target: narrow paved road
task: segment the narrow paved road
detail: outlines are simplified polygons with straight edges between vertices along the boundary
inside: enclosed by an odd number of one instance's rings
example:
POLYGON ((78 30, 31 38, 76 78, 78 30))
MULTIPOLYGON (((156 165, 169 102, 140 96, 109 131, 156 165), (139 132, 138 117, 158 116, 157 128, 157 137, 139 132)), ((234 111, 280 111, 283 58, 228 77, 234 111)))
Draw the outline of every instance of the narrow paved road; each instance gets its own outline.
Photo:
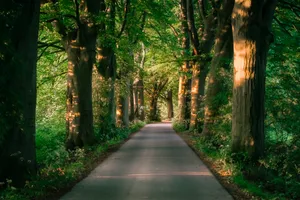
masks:
POLYGON ((61 200, 201 200, 210 200, 215 199, 228 200, 232 198, 195 154, 180 137, 175 134, 171 127, 171 123, 161 123, 157 124, 150 124, 145 127, 121 147, 117 152, 113 154, 101 164, 86 178, 75 186, 71 191, 61 198, 61 200))

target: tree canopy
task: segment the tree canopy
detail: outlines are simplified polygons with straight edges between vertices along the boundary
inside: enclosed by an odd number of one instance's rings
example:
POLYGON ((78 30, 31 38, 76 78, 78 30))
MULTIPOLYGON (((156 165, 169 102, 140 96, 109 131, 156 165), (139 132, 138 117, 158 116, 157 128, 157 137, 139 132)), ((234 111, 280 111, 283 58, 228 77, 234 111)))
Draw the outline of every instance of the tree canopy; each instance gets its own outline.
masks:
POLYGON ((83 157, 110 142, 124 140, 134 130, 145 122, 171 120, 176 131, 191 134, 203 151, 214 152, 222 157, 224 162, 235 166, 236 174, 261 185, 265 191, 281 195, 287 199, 299 199, 300 147, 300 78, 300 43, 300 0, 179 0, 38 0, 18 1, 8 0, 0 3, 0 175, 0 188, 4 195, 11 195, 8 191, 11 187, 26 188, 31 181, 37 185, 44 180, 52 179, 64 170, 63 179, 74 176, 69 169, 83 164, 83 157))

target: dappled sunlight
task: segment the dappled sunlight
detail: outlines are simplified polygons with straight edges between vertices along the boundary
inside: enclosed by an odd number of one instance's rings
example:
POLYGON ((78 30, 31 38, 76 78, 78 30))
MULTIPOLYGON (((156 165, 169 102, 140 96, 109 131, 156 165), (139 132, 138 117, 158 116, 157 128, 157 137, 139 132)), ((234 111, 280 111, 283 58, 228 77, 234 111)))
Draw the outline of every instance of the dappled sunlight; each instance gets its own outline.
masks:
POLYGON ((191 93, 194 94, 198 93, 198 90, 199 86, 198 88, 199 80, 200 79, 194 79, 193 83, 193 87, 191 89, 191 93))
POLYGON ((234 88, 237 88, 243 86, 247 80, 255 78, 254 77, 254 70, 253 68, 255 64, 255 56, 254 56, 256 52, 257 51, 255 42, 241 40, 239 41, 235 41, 234 44, 234 88))
POLYGON ((252 1, 250 0, 236 0, 235 3, 234 12, 233 10, 232 16, 233 18, 240 17, 244 17, 248 15, 247 11, 251 6, 252 1))
POLYGON ((159 173, 150 173, 132 174, 123 175, 109 176, 95 176, 95 178, 102 179, 109 179, 130 178, 136 178, 151 177, 168 176, 208 176, 212 177, 213 175, 209 172, 161 172, 159 173))

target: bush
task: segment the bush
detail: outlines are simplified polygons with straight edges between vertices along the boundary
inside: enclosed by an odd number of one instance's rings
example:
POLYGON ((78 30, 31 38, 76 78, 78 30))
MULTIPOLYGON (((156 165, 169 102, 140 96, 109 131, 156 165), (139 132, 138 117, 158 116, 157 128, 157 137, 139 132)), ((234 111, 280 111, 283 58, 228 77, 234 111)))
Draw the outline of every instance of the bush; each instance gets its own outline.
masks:
POLYGON ((173 119, 172 123, 173 129, 177 132, 182 132, 186 130, 187 130, 188 126, 188 122, 184 121, 185 122, 180 122, 176 120, 173 119))

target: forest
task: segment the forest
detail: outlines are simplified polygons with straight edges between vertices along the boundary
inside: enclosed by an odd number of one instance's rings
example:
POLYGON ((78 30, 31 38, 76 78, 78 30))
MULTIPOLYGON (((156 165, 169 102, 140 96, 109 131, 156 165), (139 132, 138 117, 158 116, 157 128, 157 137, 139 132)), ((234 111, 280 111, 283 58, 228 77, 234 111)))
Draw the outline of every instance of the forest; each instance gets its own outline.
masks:
POLYGON ((300 199, 300 40, 300 0, 100 0, 2 0, 0 4, 0 199, 45 199, 62 191, 84 177, 101 160, 103 155, 120 145, 148 122, 172 121, 173 129, 185 139, 194 151, 199 151, 212 165, 219 176, 237 187, 246 195, 242 199, 300 199))

